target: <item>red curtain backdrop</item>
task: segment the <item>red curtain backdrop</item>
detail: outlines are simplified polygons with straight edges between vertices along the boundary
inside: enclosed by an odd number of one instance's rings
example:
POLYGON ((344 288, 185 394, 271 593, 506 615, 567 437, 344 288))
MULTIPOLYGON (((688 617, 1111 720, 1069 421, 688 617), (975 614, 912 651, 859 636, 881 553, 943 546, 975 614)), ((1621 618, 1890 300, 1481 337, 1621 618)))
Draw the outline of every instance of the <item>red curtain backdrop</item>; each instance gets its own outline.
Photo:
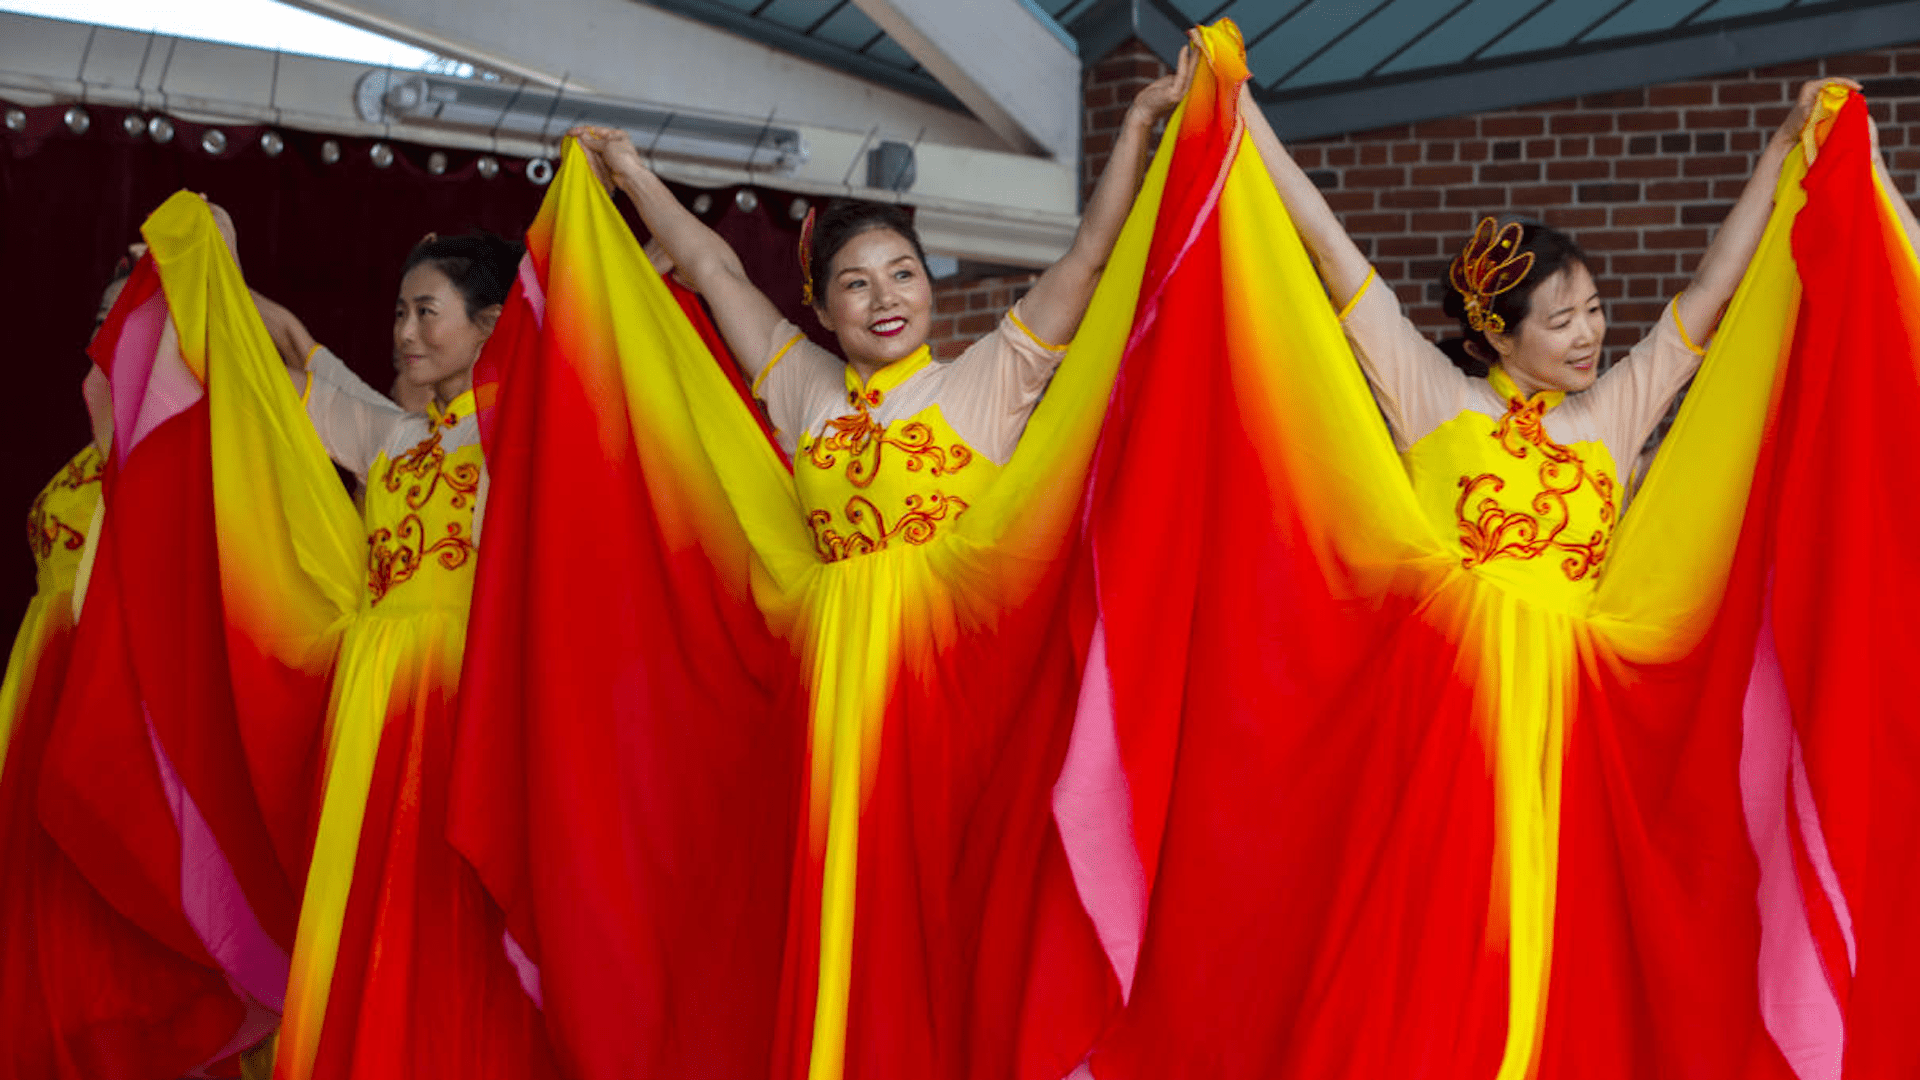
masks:
MULTIPOLYGON (((481 227, 517 239, 531 221, 545 189, 527 179, 525 160, 499 156, 500 170, 492 179, 481 176, 478 151, 447 150, 444 174, 429 173, 430 146, 386 140, 394 155, 387 168, 376 167, 370 151, 379 140, 254 126, 207 125, 169 117, 175 133, 167 144, 123 129, 129 110, 89 104, 87 131, 76 135, 64 120, 67 104, 26 108, 24 130, 0 125, 0 288, 12 317, 4 353, 9 380, 0 407, 0 535, 12 537, 38 489, 89 437, 79 386, 88 364, 83 354, 100 292, 146 215, 176 189, 198 190, 228 209, 236 222, 242 266, 253 287, 292 308, 323 341, 379 389, 391 383, 390 317, 400 266, 409 249, 428 231, 448 234, 481 227), (268 129, 281 135, 285 149, 270 157, 260 143, 268 129), (201 141, 214 128, 225 136, 225 149, 210 154, 201 141), (322 145, 331 139, 340 148, 337 162, 325 164, 322 145)), ((801 311, 795 195, 754 187, 711 189, 703 216, 740 250, 749 273, 794 318, 820 337, 811 316, 801 311)), ((33 589, 32 563, 24 543, 0 541, 0 623, 10 636, 33 589)), ((695 188, 677 188, 684 201, 697 206, 695 188)))

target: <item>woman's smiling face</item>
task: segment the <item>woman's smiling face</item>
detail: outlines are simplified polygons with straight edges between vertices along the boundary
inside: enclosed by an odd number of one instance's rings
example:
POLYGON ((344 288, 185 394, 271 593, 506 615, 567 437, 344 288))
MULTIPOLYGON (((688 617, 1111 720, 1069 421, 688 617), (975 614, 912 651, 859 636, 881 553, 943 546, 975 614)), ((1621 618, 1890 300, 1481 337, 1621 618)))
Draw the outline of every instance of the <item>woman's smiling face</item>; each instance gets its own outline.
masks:
POLYGON ((397 300, 393 333, 396 364, 400 380, 422 387, 433 387, 444 402, 464 389, 473 365, 493 326, 485 311, 480 319, 469 317, 464 298, 444 272, 430 263, 422 263, 405 274, 397 300))
POLYGON ((1595 382, 1606 331, 1606 319, 1594 281, 1583 263, 1572 262, 1540 282, 1530 295, 1527 314, 1512 332, 1486 334, 1504 369, 1520 391, 1529 396, 1544 390, 1575 392, 1587 389, 1595 382))
POLYGON ((846 359, 865 374, 910 355, 925 343, 931 330, 932 290, 928 275, 910 240, 890 228, 874 226, 852 237, 833 255, 826 281, 815 284, 821 320, 827 329, 836 334, 846 359))

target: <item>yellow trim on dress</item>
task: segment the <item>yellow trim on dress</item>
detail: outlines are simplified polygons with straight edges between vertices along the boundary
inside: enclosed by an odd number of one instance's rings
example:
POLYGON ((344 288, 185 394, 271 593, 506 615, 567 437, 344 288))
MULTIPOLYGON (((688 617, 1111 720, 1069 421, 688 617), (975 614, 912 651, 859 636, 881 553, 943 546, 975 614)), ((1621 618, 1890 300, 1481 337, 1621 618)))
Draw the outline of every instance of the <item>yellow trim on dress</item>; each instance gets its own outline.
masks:
POLYGON ((863 400, 865 408, 876 407, 888 392, 901 385, 931 362, 931 347, 924 343, 912 353, 877 370, 870 380, 862 380, 853 365, 847 364, 844 369, 844 377, 850 404, 860 406, 863 400))
POLYGON ((1061 352, 1068 348, 1068 344, 1054 344, 1042 338, 1036 333, 1019 317, 1015 308, 1009 308, 1005 316, 1024 334, 1034 343, 1047 351, 1056 353, 1061 352))
POLYGON ((1377 277, 1377 268, 1370 266, 1368 274, 1361 285, 1338 313, 1337 320, 1343 323, 1353 312, 1361 298, 1371 286, 1377 277))
POLYGON ((1497 363, 1489 367, 1488 381, 1497 394, 1504 400, 1517 400, 1527 404, 1543 401, 1543 410, 1552 408, 1560 404, 1566 396, 1566 392, 1559 390, 1542 390, 1529 397, 1521 392, 1502 366, 1497 363))
POLYGON ((791 349, 805 337, 804 332, 796 332, 773 356, 754 379, 750 388, 751 394, 756 398, 760 398, 762 386, 770 373, 779 362, 789 353, 791 349))
POLYGON ((1697 357, 1706 355, 1706 349, 1695 344, 1679 315, 1678 306, 1679 295, 1670 305, 1674 323, 1685 348, 1697 357))
POLYGON ((305 384, 301 394, 301 402, 303 407, 309 404, 314 384, 314 376, 311 368, 314 357, 322 347, 317 341, 308 351, 304 360, 302 371, 305 376, 305 384))

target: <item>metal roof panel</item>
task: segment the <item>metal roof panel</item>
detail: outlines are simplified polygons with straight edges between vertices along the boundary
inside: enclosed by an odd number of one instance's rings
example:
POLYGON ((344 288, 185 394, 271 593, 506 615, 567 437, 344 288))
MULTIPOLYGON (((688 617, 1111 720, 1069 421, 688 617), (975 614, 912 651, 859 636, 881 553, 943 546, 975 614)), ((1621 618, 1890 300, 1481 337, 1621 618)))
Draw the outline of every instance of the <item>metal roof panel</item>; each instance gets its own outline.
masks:
POLYGON ((1459 5, 1396 56, 1387 61, 1375 74, 1382 75, 1450 65, 1464 62, 1510 24, 1541 5, 1542 0, 1469 0, 1464 5, 1459 5))

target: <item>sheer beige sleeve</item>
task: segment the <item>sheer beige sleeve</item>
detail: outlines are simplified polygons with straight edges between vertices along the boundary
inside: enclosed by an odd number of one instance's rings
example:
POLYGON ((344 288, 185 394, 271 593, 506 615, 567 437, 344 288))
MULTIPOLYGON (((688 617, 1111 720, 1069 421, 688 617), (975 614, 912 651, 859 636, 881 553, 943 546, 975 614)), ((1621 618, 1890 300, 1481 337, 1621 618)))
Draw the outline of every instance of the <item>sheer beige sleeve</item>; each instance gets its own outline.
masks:
POLYGON ((302 391, 309 416, 331 458, 365 482, 367 471, 386 443, 394 425, 408 414, 362 380, 324 346, 316 346, 309 356, 305 372, 293 372, 296 388, 302 391))
POLYGON ((1460 414, 1470 401, 1473 380, 1403 316, 1397 298, 1373 273, 1340 315, 1343 329, 1385 415, 1399 449, 1403 452, 1442 424, 1460 414))

